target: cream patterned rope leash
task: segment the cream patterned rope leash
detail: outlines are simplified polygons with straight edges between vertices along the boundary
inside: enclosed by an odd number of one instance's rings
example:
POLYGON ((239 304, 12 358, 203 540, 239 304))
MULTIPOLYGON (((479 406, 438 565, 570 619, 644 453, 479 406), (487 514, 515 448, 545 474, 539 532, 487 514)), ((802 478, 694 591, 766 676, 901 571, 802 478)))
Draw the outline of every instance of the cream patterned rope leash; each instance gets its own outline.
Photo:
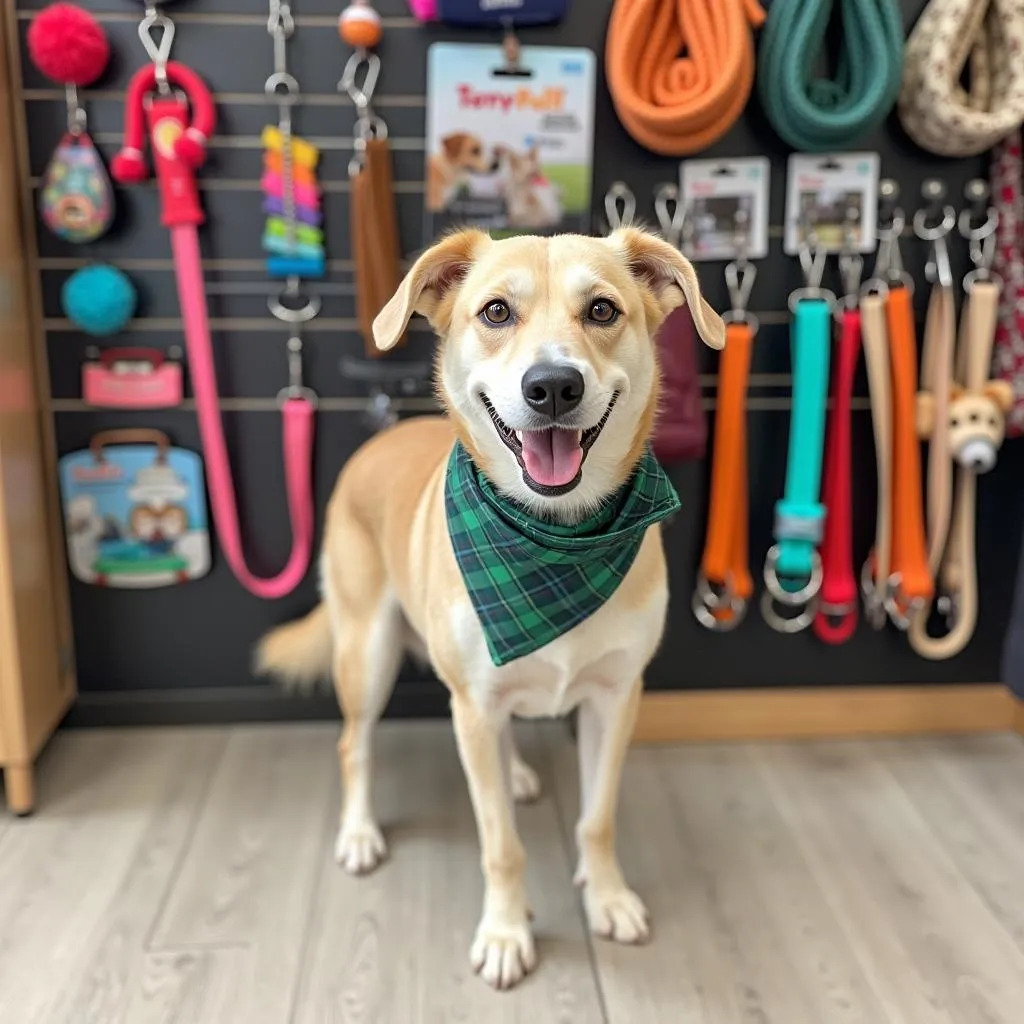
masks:
POLYGON ((1024 122, 1024 0, 930 0, 908 38, 898 110, 906 131, 922 148, 939 155, 959 157, 979 154, 989 149, 1024 122), (970 92, 960 84, 965 68, 969 71, 970 92))

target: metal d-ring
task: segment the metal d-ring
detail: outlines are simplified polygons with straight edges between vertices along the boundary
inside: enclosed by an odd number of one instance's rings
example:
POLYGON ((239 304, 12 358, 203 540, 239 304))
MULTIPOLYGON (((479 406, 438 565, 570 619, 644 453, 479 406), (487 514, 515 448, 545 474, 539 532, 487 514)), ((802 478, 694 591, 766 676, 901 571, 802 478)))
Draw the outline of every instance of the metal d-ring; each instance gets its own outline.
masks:
MULTIPOLYGON (((283 293, 279 296, 270 296, 267 301, 269 312, 280 321, 291 324, 299 324, 309 322, 319 314, 321 307, 321 298, 315 294, 305 297, 305 303, 295 308, 288 306, 282 301, 287 293, 283 293)), ((290 296, 296 298, 301 296, 290 296)))
POLYGON ((779 579, 777 568, 780 551, 779 544, 771 547, 766 556, 763 572, 763 577, 766 588, 774 600, 789 607, 797 607, 811 602, 819 592, 824 577, 820 555, 817 551, 812 551, 812 561, 811 572, 806 584, 797 591, 789 591, 783 588, 779 579))
POLYGON ((281 106, 293 106, 299 101, 300 88, 297 80, 287 71, 276 72, 269 76, 265 83, 265 93, 269 100, 281 106))
POLYGON ((731 592, 728 587, 721 593, 717 593, 711 586, 703 572, 698 576, 691 602, 692 611, 700 624, 710 630, 718 632, 728 632, 736 628, 745 618, 748 605, 747 600, 731 592), (728 617, 719 617, 714 613, 727 610, 731 613, 728 617))
POLYGON ((817 612, 817 601, 813 598, 804 606, 802 611, 796 616, 789 618, 781 616, 776 613, 772 594, 765 590, 761 596, 761 608, 762 616, 768 626, 777 632, 785 634, 793 634, 804 631, 812 624, 817 612))
POLYGON ((922 597, 911 598, 905 612, 901 608, 897 599, 898 592, 902 582, 902 573, 896 572, 890 575, 886 582, 886 595, 883 601, 884 608, 894 626, 902 632, 908 630, 914 619, 926 607, 927 601, 922 597))

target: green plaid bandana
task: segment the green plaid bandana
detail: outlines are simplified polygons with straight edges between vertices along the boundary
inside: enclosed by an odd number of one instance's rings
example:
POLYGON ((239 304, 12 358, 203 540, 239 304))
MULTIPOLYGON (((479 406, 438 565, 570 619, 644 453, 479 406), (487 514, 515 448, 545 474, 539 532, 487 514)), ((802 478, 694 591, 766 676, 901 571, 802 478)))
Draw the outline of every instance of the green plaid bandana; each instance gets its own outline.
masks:
POLYGON ((536 651, 591 616, 611 597, 633 564, 647 528, 679 510, 679 498, 662 468, 649 452, 643 457, 631 481, 595 515, 571 528, 541 521, 497 493, 489 481, 480 473, 463 446, 456 443, 448 463, 445 486, 445 505, 449 536, 471 601, 483 628, 492 661, 499 666, 536 651))

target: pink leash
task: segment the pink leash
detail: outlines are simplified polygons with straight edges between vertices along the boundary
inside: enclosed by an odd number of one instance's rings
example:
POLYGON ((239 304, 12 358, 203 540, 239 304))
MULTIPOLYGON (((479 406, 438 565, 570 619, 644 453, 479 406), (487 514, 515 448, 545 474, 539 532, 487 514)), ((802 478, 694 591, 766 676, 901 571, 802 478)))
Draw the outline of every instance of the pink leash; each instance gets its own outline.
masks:
POLYGON ((153 92, 160 84, 153 65, 144 67, 133 78, 126 97, 125 145, 111 167, 119 182, 140 181, 146 176, 142 155, 144 118, 147 123, 161 197, 163 225, 169 228, 191 378, 205 458, 213 517, 224 554, 237 580, 256 596, 269 599, 285 596, 298 586, 308 570, 313 547, 314 523, 312 464, 315 405, 308 390, 297 387, 285 389, 282 407, 283 451, 288 502, 293 534, 292 552, 282 572, 271 578, 256 577, 247 566, 242 546, 234 482, 222 424, 197 229, 204 220, 193 170, 205 160, 205 142, 214 127, 214 106, 204 83, 188 69, 169 61, 166 65, 166 81, 183 92, 187 100, 171 92, 153 92), (189 104, 194 118, 189 124, 189 104))

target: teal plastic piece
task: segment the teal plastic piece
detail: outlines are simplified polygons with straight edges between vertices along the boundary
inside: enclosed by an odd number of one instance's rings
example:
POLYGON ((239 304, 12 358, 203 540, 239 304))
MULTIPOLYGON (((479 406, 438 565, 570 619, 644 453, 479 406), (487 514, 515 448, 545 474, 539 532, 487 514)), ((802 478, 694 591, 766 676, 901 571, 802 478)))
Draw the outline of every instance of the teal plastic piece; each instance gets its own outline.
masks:
POLYGON ((819 502, 821 482, 828 389, 832 323, 831 305, 825 300, 814 298, 799 300, 791 329, 792 382, 792 405, 784 497, 775 505, 776 527, 789 524, 792 533, 775 532, 779 555, 776 568, 780 583, 787 590, 796 591, 802 588, 811 576, 816 543, 812 538, 820 535, 826 508, 819 502))

